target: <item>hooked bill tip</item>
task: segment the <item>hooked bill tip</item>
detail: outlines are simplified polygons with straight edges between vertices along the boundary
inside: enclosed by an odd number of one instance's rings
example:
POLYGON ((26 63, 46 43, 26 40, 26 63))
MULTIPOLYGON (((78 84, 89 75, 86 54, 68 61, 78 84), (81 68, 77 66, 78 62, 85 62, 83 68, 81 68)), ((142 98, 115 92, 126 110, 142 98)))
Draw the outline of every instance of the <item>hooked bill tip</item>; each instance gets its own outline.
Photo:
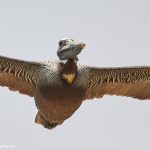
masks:
POLYGON ((82 49, 87 45, 84 43, 79 43, 77 44, 76 45, 76 46, 82 49))

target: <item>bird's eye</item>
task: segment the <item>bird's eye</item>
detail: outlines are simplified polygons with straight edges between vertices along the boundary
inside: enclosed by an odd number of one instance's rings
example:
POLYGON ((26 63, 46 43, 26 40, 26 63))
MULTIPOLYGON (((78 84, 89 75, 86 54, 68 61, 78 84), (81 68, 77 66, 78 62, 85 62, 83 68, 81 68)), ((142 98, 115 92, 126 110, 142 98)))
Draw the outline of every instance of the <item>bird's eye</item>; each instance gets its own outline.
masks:
POLYGON ((63 42, 61 40, 59 43, 59 46, 62 46, 63 42))

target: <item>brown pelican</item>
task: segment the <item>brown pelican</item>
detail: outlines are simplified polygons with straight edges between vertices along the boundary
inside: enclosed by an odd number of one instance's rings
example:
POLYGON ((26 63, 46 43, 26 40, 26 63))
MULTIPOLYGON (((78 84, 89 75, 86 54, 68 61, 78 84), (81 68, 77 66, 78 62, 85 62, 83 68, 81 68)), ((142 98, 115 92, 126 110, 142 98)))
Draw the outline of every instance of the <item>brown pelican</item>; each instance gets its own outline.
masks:
POLYGON ((81 51, 85 45, 84 43, 76 43, 70 39, 64 39, 59 42, 59 46, 57 54, 60 59, 59 61, 53 61, 37 62, 27 61, 9 58, 8 57, 0 56, 0 86, 7 86, 10 90, 17 91, 24 94, 34 97, 38 112, 36 117, 35 122, 42 125, 46 128, 51 129, 63 123, 67 119, 77 110, 84 100, 89 99, 97 98, 101 98, 105 95, 113 95, 126 96, 136 98, 142 100, 146 99, 150 99, 150 67, 134 67, 112 68, 99 68, 82 65, 77 64, 77 56, 81 51), (66 62, 62 62, 65 58, 66 62))

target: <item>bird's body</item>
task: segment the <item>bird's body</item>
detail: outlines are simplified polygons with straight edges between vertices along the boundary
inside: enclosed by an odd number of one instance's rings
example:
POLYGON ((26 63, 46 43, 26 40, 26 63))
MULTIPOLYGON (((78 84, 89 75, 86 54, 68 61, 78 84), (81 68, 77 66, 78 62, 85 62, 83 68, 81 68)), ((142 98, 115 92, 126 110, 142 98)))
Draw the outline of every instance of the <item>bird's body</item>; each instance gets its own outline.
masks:
MULTIPOLYGON (((46 75, 46 76, 43 74, 42 78, 40 78, 36 93, 35 94, 35 102, 38 109, 42 118, 43 119, 47 121, 46 126, 46 127, 51 128, 51 123, 54 128, 53 124, 55 123, 55 125, 60 124, 65 120, 71 116, 78 108, 81 104, 84 99, 84 95, 85 95, 84 89, 83 88, 78 86, 76 78, 77 75, 76 72, 77 71, 76 64, 73 60, 69 60, 65 65, 61 62, 49 63, 49 65, 44 68, 43 68, 42 72, 44 71, 46 75), (68 77, 64 78, 65 73, 66 74, 70 74, 68 75, 74 74, 75 76, 74 75, 75 81, 72 77, 72 83, 70 79, 69 84, 67 78, 68 77), (68 66, 67 67, 67 68, 64 67, 68 66), (68 71, 69 68, 69 73, 68 71)), ((35 121, 38 122, 38 120, 35 121)), ((40 119, 39 122, 40 124, 40 119)))
MULTIPOLYGON (((82 65, 77 64, 76 60, 68 58, 66 62, 57 61, 53 62, 52 61, 38 62, 25 61, 6 57, 0 56, 0 85, 9 87, 9 89, 34 97, 38 112, 36 117, 35 122, 41 124, 45 127, 51 129, 61 124, 73 114, 77 110, 84 100, 89 99, 96 98, 100 98, 106 95, 115 95, 126 96, 135 98, 143 100, 144 99, 150 99, 150 67, 140 67, 108 68, 99 68, 82 65)), ((71 56, 77 56, 74 52, 71 56)), ((62 54, 65 55, 66 53, 62 54)))

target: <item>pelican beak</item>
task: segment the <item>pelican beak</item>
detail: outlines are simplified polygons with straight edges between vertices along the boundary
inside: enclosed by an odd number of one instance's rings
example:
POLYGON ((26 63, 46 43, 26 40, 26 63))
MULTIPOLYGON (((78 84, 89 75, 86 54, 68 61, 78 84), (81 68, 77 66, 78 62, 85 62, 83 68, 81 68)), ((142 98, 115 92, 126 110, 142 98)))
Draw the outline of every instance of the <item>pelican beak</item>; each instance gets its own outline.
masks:
POLYGON ((74 45, 77 47, 83 49, 85 47, 85 43, 78 43, 74 45))

